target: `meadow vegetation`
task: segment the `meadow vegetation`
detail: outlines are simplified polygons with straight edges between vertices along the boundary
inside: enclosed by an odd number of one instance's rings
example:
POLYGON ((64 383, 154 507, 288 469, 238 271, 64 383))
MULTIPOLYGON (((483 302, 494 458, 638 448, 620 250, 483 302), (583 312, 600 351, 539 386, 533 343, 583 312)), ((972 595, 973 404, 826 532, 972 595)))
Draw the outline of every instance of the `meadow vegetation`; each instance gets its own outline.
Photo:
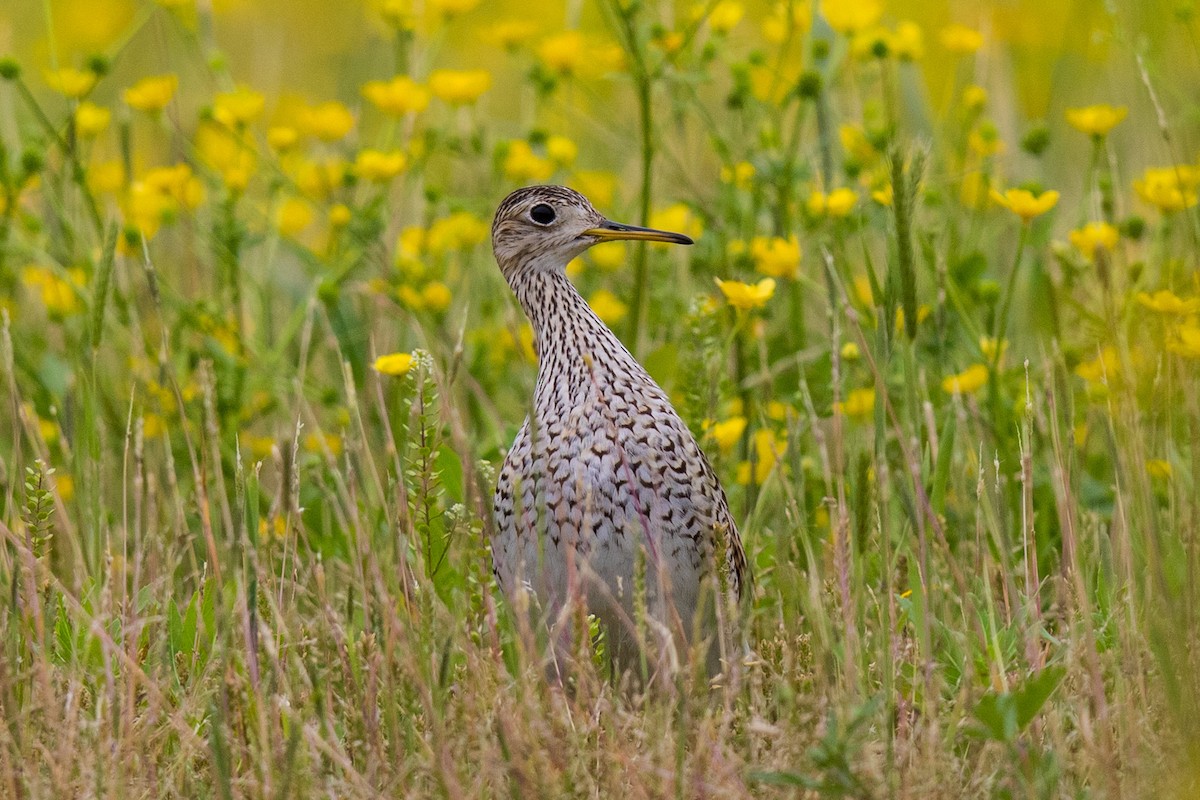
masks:
POLYGON ((863 0, 600 0, 536 10, 509 0, 381 0, 344 4, 233 0, 15 0, 0 9, 0 797, 115 797, 1200 797, 1200 170, 1193 77, 1200 62, 1192 3, 863 0), (495 587, 488 548, 494 474, 527 409, 537 367, 529 328, 488 251, 490 212, 511 188, 546 181, 574 186, 614 219, 688 233, 695 247, 601 245, 568 268, 581 292, 670 393, 726 484, 756 578, 735 649, 715 687, 682 669, 659 694, 617 688, 585 638, 566 688, 545 681, 537 649, 495 587))

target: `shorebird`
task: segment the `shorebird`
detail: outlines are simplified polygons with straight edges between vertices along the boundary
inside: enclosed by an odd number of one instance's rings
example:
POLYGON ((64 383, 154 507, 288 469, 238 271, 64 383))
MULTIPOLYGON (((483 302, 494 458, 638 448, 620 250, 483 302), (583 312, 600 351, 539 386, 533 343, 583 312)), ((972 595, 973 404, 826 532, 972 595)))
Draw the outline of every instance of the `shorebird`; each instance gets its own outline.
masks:
POLYGON ((502 589, 513 600, 518 592, 532 592, 551 629, 551 641, 570 638, 570 611, 579 603, 602 623, 610 656, 619 669, 629 668, 640 649, 635 622, 635 582, 643 581, 645 620, 680 663, 693 643, 707 641, 704 658, 710 674, 717 671, 719 655, 713 643, 713 587, 722 586, 740 599, 748 578, 744 550, 724 492, 708 460, 664 392, 617 337, 591 309, 565 274, 567 262, 595 244, 619 239, 692 244, 686 235, 616 223, 603 217, 581 193, 560 186, 534 186, 514 191, 499 205, 492 227, 492 245, 498 265, 531 323, 539 365, 530 413, 521 427, 499 473, 494 502, 496 533, 491 543, 494 570, 502 589))

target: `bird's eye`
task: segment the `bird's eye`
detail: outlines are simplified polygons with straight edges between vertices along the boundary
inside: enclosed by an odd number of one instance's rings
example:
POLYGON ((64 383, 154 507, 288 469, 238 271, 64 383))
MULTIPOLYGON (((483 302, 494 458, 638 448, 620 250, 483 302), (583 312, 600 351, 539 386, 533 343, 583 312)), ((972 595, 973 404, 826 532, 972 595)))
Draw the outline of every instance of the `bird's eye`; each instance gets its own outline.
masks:
POLYGON ((548 225, 554 221, 556 217, 556 212, 550 205, 542 203, 534 206, 530 211, 530 216, 533 221, 542 225, 548 225))

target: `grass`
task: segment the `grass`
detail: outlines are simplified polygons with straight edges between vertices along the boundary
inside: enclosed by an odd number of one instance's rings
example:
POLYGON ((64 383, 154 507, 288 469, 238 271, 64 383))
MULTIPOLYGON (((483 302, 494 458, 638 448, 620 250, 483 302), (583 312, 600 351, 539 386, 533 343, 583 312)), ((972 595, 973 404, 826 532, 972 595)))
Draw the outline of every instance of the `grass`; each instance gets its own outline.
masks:
MULTIPOLYGON (((576 20, 585 38, 552 48, 560 28, 544 27, 506 52, 483 34, 520 14, 503 3, 464 9, 436 2, 414 22, 363 10, 357 46, 325 19, 343 63, 341 98, 356 112, 342 135, 337 109, 297 109, 286 92, 259 85, 232 41, 256 8, 171 9, 106 0, 93 11, 112 41, 72 44, 65 32, 40 56, 31 31, 0 64, 0 592, 0 797, 226 797, 1194 797, 1200 788, 1200 587, 1200 364, 1193 110, 1166 64, 1172 52, 1196 61, 1186 14, 1164 30, 1131 15, 1095 13, 1116 42, 1104 73, 1131 117, 1101 136, 1004 109, 1017 84, 1049 79, 1032 67, 995 70, 982 105, 966 91, 992 57, 1028 46, 1002 25, 978 54, 947 55, 929 21, 922 56, 899 33, 904 10, 888 8, 886 30, 855 35, 765 8, 716 4, 694 19, 653 4, 589 6, 576 20), (580 644, 568 691, 544 680, 537 634, 496 590, 488 547, 494 474, 526 410, 536 370, 523 318, 485 245, 488 213, 511 186, 550 179, 586 188, 612 215, 696 233, 697 247, 589 254, 575 281, 595 305, 601 288, 617 296, 605 315, 675 399, 727 486, 756 577, 722 681, 712 689, 683 669, 652 695, 615 686, 592 644, 580 644), (390 115, 356 93, 365 79, 476 62, 491 75, 481 100, 434 96, 428 109, 390 115), (987 187, 1061 188, 1058 206, 1026 219, 986 201, 987 187), (181 82, 161 113, 123 106, 121 88, 168 68, 181 82), (713 288, 713 277, 754 282, 776 279, 772 296, 738 310, 713 288), (72 99, 48 90, 41 66, 90 69, 96 84, 72 99), (400 174, 379 176, 357 159, 364 149, 405 154, 400 174), (76 111, 83 98, 115 111, 106 128, 89 134, 76 111), (267 95, 262 113, 225 94, 244 78, 267 95), (1073 245, 1086 221, 1111 225, 1116 243, 1073 245), (833 211, 836 187, 853 189, 853 208, 833 211), (1150 163, 1138 161, 1146 140, 1163 137, 1150 163)), ((1048 89, 1075 99, 1086 75, 1065 70, 1048 89)), ((29 3, 9 20, 53 19, 62 6, 29 3)))

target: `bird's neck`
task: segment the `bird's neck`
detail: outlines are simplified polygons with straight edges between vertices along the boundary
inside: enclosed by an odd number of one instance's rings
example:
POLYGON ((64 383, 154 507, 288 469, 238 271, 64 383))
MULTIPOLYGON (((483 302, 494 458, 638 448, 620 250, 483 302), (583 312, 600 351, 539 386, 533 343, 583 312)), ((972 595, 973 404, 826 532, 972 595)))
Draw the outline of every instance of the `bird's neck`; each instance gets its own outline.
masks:
POLYGON ((528 270, 509 276, 509 283, 532 325, 535 345, 539 359, 538 387, 554 381, 565 381, 573 384, 600 379, 616 371, 642 375, 644 370, 610 329, 602 322, 562 271, 528 270))

